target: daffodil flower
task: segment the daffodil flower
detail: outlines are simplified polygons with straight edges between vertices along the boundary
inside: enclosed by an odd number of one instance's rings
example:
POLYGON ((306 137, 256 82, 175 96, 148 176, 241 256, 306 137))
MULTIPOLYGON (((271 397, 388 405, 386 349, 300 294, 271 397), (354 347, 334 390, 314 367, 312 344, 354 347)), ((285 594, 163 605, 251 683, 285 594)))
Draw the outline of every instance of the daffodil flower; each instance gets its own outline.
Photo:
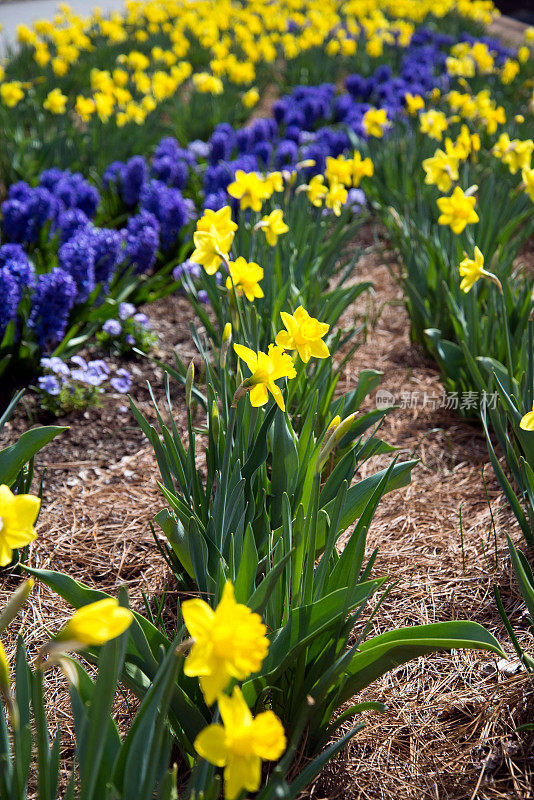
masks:
POLYGON ((247 365, 251 373, 251 377, 247 379, 246 384, 251 387, 250 392, 250 401, 252 406, 256 407, 264 405, 268 402, 268 392, 272 394, 275 401, 282 411, 285 411, 285 403, 280 389, 274 382, 282 377, 293 378, 297 375, 291 356, 281 347, 270 343, 267 354, 260 351, 256 353, 252 350, 242 345, 235 344, 234 349, 236 353, 247 365))
POLYGON ((64 114, 66 108, 67 96, 63 94, 59 88, 55 88, 49 92, 43 104, 44 108, 54 114, 64 114))
MULTIPOLYGON (((474 209, 476 202, 476 198, 464 192, 461 188, 457 186, 450 197, 442 197, 437 200, 437 204, 441 213, 438 219, 438 224, 443 225, 449 225, 455 234, 461 233, 465 228, 467 224, 478 222, 479 218, 474 209)), ((471 192, 476 187, 471 187, 471 192)))
POLYGON ((270 214, 263 217, 257 225, 257 227, 262 229, 269 246, 274 247, 277 243, 279 236, 289 231, 289 227, 283 220, 283 211, 280 209, 275 209, 270 214))
POLYGON ((104 598, 104 599, 88 604, 78 609, 54 639, 54 643, 69 642, 84 646, 95 646, 104 644, 122 634, 131 624, 133 620, 133 613, 128 609, 120 606, 115 598, 104 598))
POLYGON ((340 216, 341 212, 341 206, 346 203, 348 195, 346 188, 340 183, 335 182, 331 185, 326 196, 326 207, 332 210, 336 216, 340 216))
POLYGON ((330 184, 339 182, 345 186, 351 186, 352 182, 352 162, 341 155, 339 157, 335 158, 328 156, 326 159, 326 163, 325 176, 330 184))
POLYGON ((527 431, 534 431, 534 405, 533 410, 527 413, 521 418, 520 423, 520 428, 527 431))
POLYGON ((317 175, 313 177, 305 187, 307 196, 312 205, 319 208, 327 195, 328 191, 324 183, 324 175, 317 175))
POLYGON ((525 190, 528 194, 531 200, 534 202, 534 170, 527 167, 522 169, 522 177, 525 190))
POLYGON ((244 789, 252 793, 259 789, 261 780, 261 760, 278 760, 286 748, 286 738, 282 724, 277 716, 270 710, 261 713, 253 718, 240 689, 235 687, 231 696, 222 695, 217 699, 223 724, 209 725, 200 732, 194 742, 195 749, 200 756, 216 766, 224 768, 224 791, 226 800, 235 800, 244 789))
POLYGON ((363 127, 367 135, 379 138, 383 136, 384 132, 391 124, 387 118, 387 111, 383 109, 370 108, 364 115, 363 120, 363 127))
POLYGON ((404 97, 406 102, 406 109, 409 115, 414 116, 416 115, 418 111, 424 109, 425 105, 423 98, 419 95, 413 95, 410 93, 406 93, 404 97))
POLYGON ((206 602, 198 598, 187 600, 182 603, 182 613, 185 624, 194 643, 184 665, 184 673, 191 678, 197 675, 207 704, 211 706, 233 678, 243 680, 259 670, 268 650, 268 640, 265 635, 266 628, 258 614, 252 612, 247 606, 236 602, 232 583, 226 582, 218 607, 214 611, 206 602))
POLYGON ((247 262, 244 257, 239 257, 235 260, 228 263, 230 274, 226 281, 226 287, 229 291, 233 288, 238 296, 244 294, 251 303, 257 298, 262 298, 264 294, 258 282, 263 279, 264 269, 254 262, 247 262))
POLYGON ((475 245, 474 252, 474 259, 470 259, 464 251, 464 258, 459 266, 459 271, 462 278, 460 285, 460 289, 466 293, 468 293, 477 281, 483 276, 493 278, 492 274, 488 272, 484 269, 484 257, 479 248, 475 245))
POLYGON ((14 495, 7 485, 0 485, 0 566, 6 566, 12 559, 12 551, 28 544, 36 538, 34 526, 41 504, 40 498, 28 494, 14 495))
POLYGON ((425 179, 425 183, 431 185, 436 185, 440 191, 445 192, 450 190, 453 181, 457 181, 459 176, 458 171, 459 159, 454 151, 454 147, 451 140, 447 139, 445 144, 446 150, 437 149, 432 157, 423 160, 422 165, 426 174, 425 179))
POLYGON ((216 211, 209 209, 205 209, 203 216, 198 219, 196 226, 197 231, 211 232, 211 229, 214 228, 219 238, 223 239, 237 230, 238 226, 232 219, 230 206, 225 206, 216 211))
POLYGON ((209 275, 215 274, 219 268, 222 261, 227 259, 234 235, 232 231, 222 234, 212 225, 209 231, 199 230, 194 233, 193 237, 195 248, 190 259, 196 263, 201 264, 209 275))
POLYGON ((326 358, 330 355, 329 349, 322 339, 328 332, 330 326, 310 316, 303 307, 299 306, 295 311, 294 315, 284 312, 279 313, 286 330, 278 333, 276 337, 276 344, 288 350, 296 349, 303 362, 307 364, 311 357, 320 358, 326 358))
POLYGON ((239 200, 241 209, 245 210, 250 208, 254 211, 260 211, 264 200, 271 194, 271 187, 254 172, 247 173, 242 170, 237 170, 235 174, 235 180, 227 186, 227 191, 230 196, 239 200))
POLYGON ((355 151, 352 159, 350 162, 352 174, 352 184, 354 188, 358 188, 362 178, 365 177, 372 177, 374 170, 374 165, 370 158, 362 159, 359 151, 355 151))

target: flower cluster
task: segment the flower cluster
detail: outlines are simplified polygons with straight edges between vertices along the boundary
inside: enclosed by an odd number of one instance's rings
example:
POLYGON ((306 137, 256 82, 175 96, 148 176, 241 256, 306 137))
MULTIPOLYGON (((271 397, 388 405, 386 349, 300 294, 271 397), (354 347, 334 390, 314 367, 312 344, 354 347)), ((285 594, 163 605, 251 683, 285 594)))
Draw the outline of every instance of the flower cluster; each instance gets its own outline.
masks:
POLYGON ((49 169, 42 173, 37 187, 30 187, 24 180, 14 184, 9 188, 7 199, 1 207, 3 237, 9 242, 32 244, 39 240, 43 226, 48 225, 52 230, 57 229, 60 216, 67 210, 81 211, 81 218, 88 220, 94 218, 100 199, 98 191, 78 173, 73 173, 56 169, 49 169))
POLYGON ((183 618, 194 643, 184 665, 184 673, 191 677, 197 676, 207 704, 212 705, 216 700, 223 724, 212 724, 203 729, 195 740, 194 746, 199 755, 218 767, 224 767, 225 797, 229 800, 235 800, 243 790, 258 791, 261 779, 261 760, 277 760, 285 750, 286 740, 281 722, 271 710, 265 711, 253 718, 239 687, 235 686, 230 697, 224 693, 232 681, 245 679, 260 669, 269 646, 265 627, 260 616, 236 601, 232 584, 226 582, 220 602, 214 611, 201 599, 186 600, 182 605, 183 618))
POLYGON ((101 359, 87 361, 77 354, 70 359, 70 365, 57 356, 41 359, 41 367, 44 373, 38 380, 36 391, 42 407, 57 416, 70 411, 82 410, 91 405, 98 405, 106 388, 111 388, 121 394, 126 394, 131 386, 131 376, 125 368, 118 368, 112 373, 107 363, 101 359))
POLYGON ((135 306, 130 303, 124 302, 119 304, 118 318, 108 318, 97 335, 97 340, 101 347, 108 351, 118 355, 125 355, 131 353, 134 347, 143 352, 148 353, 158 340, 157 335, 153 332, 147 315, 142 312, 136 312, 135 306))
MULTIPOLYGON (((21 25, 18 30, 19 41, 30 58, 24 84, 8 62, 6 76, 0 76, 0 100, 9 110, 21 104, 27 96, 38 97, 48 117, 61 117, 73 111, 85 126, 95 119, 105 124, 112 120, 119 128, 128 124, 143 125, 150 114, 175 96, 187 80, 192 91, 215 96, 223 94, 225 86, 248 87, 241 95, 241 102, 248 109, 257 102, 259 93, 254 85, 258 62, 273 63, 279 55, 289 62, 319 48, 326 57, 346 59, 362 48, 370 58, 380 58, 387 49, 409 48, 416 35, 414 25, 434 13, 457 10, 463 15, 486 23, 491 20, 491 5, 483 0, 467 3, 462 0, 450 0, 441 11, 429 0, 397 8, 380 0, 363 5, 341 4, 330 0, 318 6, 314 0, 278 0, 266 7, 257 1, 223 7, 211 0, 192 10, 185 0, 165 0, 156 10, 150 0, 145 1, 105 19, 99 12, 83 17, 74 15, 67 6, 52 22, 40 20, 31 28, 21 25), (86 54, 95 50, 96 42, 101 49, 114 53, 112 59, 107 59, 106 69, 86 69, 83 82, 73 91, 67 75, 74 68, 82 75, 86 54), (208 51, 209 68, 194 73, 195 54, 199 46, 208 51)), ((448 67, 454 72, 454 62, 464 63, 468 55, 481 56, 470 48, 469 37, 465 37, 463 50, 456 52, 448 67)), ((510 80, 514 71, 498 57, 494 62, 504 67, 502 80, 510 80)), ((420 36, 419 46, 427 45, 427 38, 420 36)))

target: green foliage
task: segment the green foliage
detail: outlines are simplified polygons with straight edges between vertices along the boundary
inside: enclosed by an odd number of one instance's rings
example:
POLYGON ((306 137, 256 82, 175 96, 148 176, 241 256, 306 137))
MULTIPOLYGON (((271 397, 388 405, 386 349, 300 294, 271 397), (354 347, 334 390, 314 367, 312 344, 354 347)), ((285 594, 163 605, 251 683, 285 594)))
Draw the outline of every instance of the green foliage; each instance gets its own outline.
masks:
POLYGON ((459 184, 465 188, 474 184, 478 186, 476 211, 480 222, 468 226, 459 236, 437 222, 439 213, 436 200, 443 192, 423 183, 422 159, 432 155, 439 144, 398 122, 387 147, 379 148, 370 142, 370 153, 375 163, 375 175, 369 185, 377 210, 397 251, 403 266, 402 282, 411 323, 411 335, 437 362, 441 370, 446 391, 459 393, 477 389, 463 355, 464 345, 473 357, 490 357, 502 363, 509 361, 506 328, 496 320, 507 320, 514 375, 518 377, 524 368, 524 342, 529 314, 532 308, 530 283, 516 267, 516 260, 524 244, 534 229, 534 207, 528 196, 517 191, 507 169, 484 147, 478 161, 463 165, 459 184), (483 252, 486 268, 498 277, 503 287, 503 298, 489 281, 482 280, 467 294, 460 290, 459 264, 465 253, 471 258, 475 245, 483 252))
MULTIPOLYGON (((32 429, 24 432, 15 443, 0 450, 0 484, 8 485, 15 493, 28 493, 33 479, 34 463, 34 457, 42 448, 66 428, 58 426, 46 426, 32 429)), ((14 396, 0 418, 0 432, 12 415, 23 394, 22 390, 14 396)))
MULTIPOLYGON (((50 732, 46 709, 46 662, 31 666, 22 636, 18 638, 12 688, 2 690, 8 713, 0 702, 0 800, 26 800, 30 778, 37 777, 36 800, 102 800, 127 800, 176 800, 176 768, 169 769, 172 741, 167 720, 169 699, 183 656, 174 646, 170 646, 157 665, 150 689, 144 697, 126 733, 122 738, 111 715, 112 704, 116 696, 119 678, 123 670, 129 634, 125 633, 101 647, 97 660, 97 677, 93 679, 80 662, 62 653, 57 660, 68 679, 76 742, 75 754, 66 765, 61 753, 61 730, 50 732), (68 776, 67 787, 61 788, 60 780, 66 768, 68 776)), ((0 619, 0 634, 17 612, 24 598, 14 595, 8 606, 13 606, 13 613, 5 620, 0 619)), ((121 603, 128 605, 127 592, 121 591, 121 603)))

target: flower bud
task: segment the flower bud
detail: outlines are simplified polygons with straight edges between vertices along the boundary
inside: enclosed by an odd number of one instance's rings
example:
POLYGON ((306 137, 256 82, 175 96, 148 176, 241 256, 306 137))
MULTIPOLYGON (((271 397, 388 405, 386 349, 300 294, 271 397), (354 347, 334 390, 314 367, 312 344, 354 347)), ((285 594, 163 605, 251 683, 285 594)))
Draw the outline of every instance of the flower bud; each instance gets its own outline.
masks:
POLYGON ((10 672, 9 663, 4 649, 0 641, 0 690, 6 693, 9 691, 10 685, 10 672))
POLYGON ((32 577, 19 586, 14 593, 13 593, 6 606, 0 615, 0 633, 7 628, 10 623, 17 615, 26 601, 35 583, 32 577))
POLYGON ((229 347, 230 347, 232 335, 232 326, 230 322, 227 322, 224 327, 222 336, 222 340, 220 352, 220 366, 224 368, 229 347))
POLYGON ((220 418, 216 401, 214 400, 212 404, 211 423, 211 427, 214 440, 216 442, 218 441, 220 428, 220 418))
POLYGON ((185 393, 186 406, 190 409, 191 403, 192 389, 194 378, 194 365, 193 361, 191 361, 188 368, 186 376, 185 393))
POLYGON ((232 326, 230 322, 227 322, 224 327, 223 331, 222 340, 223 344, 230 340, 230 339, 232 335, 232 326))
POLYGON ((327 431, 320 450, 315 470, 316 474, 320 474, 329 456, 336 446, 348 432, 359 413, 355 412, 334 427, 332 422, 327 431))

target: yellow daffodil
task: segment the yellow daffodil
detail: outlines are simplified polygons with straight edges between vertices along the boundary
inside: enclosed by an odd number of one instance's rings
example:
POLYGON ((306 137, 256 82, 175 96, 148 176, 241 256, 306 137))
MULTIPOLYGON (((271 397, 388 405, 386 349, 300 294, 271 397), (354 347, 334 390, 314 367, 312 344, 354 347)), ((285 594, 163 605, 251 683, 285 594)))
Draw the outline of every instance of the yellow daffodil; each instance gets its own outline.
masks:
POLYGON ((530 49, 526 46, 521 46, 517 52, 518 61, 522 64, 526 63, 530 57, 530 49))
POLYGON ((258 227, 262 229, 265 235, 267 242, 273 248, 277 243, 279 236, 288 232, 290 227, 283 221, 283 211, 280 209, 274 209, 269 215, 265 215, 258 224, 258 227))
POLYGON ((242 98, 243 105, 247 108, 251 108, 255 106, 258 102, 260 97, 259 92, 254 86, 244 94, 242 98))
MULTIPOLYGON (((449 225, 452 230, 455 234, 459 234, 465 229, 466 225, 478 222, 479 218, 474 209, 476 202, 476 198, 463 192, 461 188, 457 186, 450 197, 442 197, 437 200, 437 204, 441 213, 438 219, 438 224, 443 225, 449 225)), ((470 187, 473 192, 476 187, 470 187)))
POLYGON ((504 163, 508 166, 511 174, 515 174, 520 169, 529 168, 532 154, 534 150, 534 140, 528 140, 510 139, 507 133, 502 133, 492 149, 492 153, 504 163))
POLYGON ((341 419, 340 415, 335 415, 328 426, 327 431, 330 431, 336 428, 340 425, 341 421, 341 419))
POLYGON ((278 333, 276 337, 276 344, 287 350, 292 350, 296 349, 303 362, 307 363, 312 356, 316 358, 325 358, 330 355, 329 350, 322 338, 328 333, 330 326, 310 316, 303 306, 298 306, 293 315, 281 311, 281 317, 286 330, 278 333))
POLYGON ((387 118, 387 111, 383 109, 370 108, 364 115, 363 120, 363 126, 365 131, 368 136, 373 136, 379 138, 383 136, 384 132, 390 125, 387 118))
POLYGON ((200 756, 216 766, 224 768, 224 792, 226 800, 236 800, 243 790, 254 793, 259 789, 261 781, 261 760, 278 760, 286 749, 286 739, 282 724, 277 716, 270 710, 261 713, 253 718, 240 689, 235 686, 231 697, 221 695, 218 699, 219 709, 223 725, 217 724, 209 725, 200 732, 194 742, 195 749, 200 756))
POLYGON ((522 171, 522 177, 525 189, 532 201, 534 202, 534 168, 532 169, 525 167, 522 171))
MULTIPOLYGON (((454 153, 459 159, 464 160, 468 158, 471 153, 475 153, 479 151, 481 146, 480 138, 477 133, 471 134, 468 127, 465 124, 461 126, 461 132, 457 137, 454 144, 454 153)), ((446 143, 451 140, 446 139, 446 143)))
POLYGON ((533 410, 527 413, 521 418, 520 423, 520 428, 527 431, 534 431, 534 405, 533 410))
POLYGON ((440 191, 445 192, 450 190, 453 181, 457 181, 459 176, 458 171, 459 160, 455 153, 455 150, 450 139, 446 139, 446 152, 440 149, 436 150, 433 156, 423 160, 422 165, 426 174, 425 179, 425 183, 431 185, 436 185, 440 191))
POLYGON ((353 157, 349 162, 351 166, 352 174, 352 184, 354 188, 358 187, 363 177, 371 177, 374 173, 374 166, 372 160, 368 157, 362 160, 360 152, 355 150, 353 157))
POLYGON ((205 72, 194 74, 192 78, 195 88, 202 93, 208 93, 216 95, 222 94, 224 90, 224 86, 222 80, 218 77, 205 72))
POLYGON ((444 113, 431 108, 430 110, 419 115, 420 125, 421 132, 438 141, 441 141, 443 133, 448 127, 448 122, 444 113))
POLYGON ((196 231, 210 231, 212 227, 216 230, 219 237, 223 238, 232 233, 232 242, 234 232, 238 229, 238 225, 232 220, 232 212, 230 206, 225 206, 216 211, 209 209, 205 209, 203 216, 198 219, 196 226, 196 231))
POLYGON ((6 566, 12 559, 12 550, 23 547, 36 538, 34 526, 41 504, 40 498, 28 494, 14 495, 6 484, 0 486, 0 566, 6 566))
POLYGON ((309 200, 315 207, 320 207, 328 192, 327 188, 324 183, 324 175, 317 175, 312 177, 306 187, 306 193, 309 200))
POLYGON ((460 289, 466 293, 468 293, 474 285, 481 277, 489 275, 484 268, 484 257, 479 248, 475 245, 474 252, 474 259, 470 259, 465 252, 464 255, 465 257, 459 265, 459 271, 462 278, 460 285, 460 289))
POLYGON ((352 183, 352 162, 343 156, 335 158, 328 156, 326 159, 326 166, 324 174, 330 184, 340 183, 347 187, 350 187, 352 183))
POLYGON ((335 182, 330 187, 326 197, 326 207, 332 210, 336 216, 340 216, 341 212, 341 206, 346 203, 348 195, 346 188, 340 183, 335 182))
POLYGON ((195 641, 184 665, 184 673, 191 677, 197 676, 207 704, 212 705, 232 679, 243 680, 259 670, 268 650, 268 640, 265 635, 266 628, 258 614, 254 613, 245 605, 236 602, 232 583, 226 582, 218 607, 214 611, 206 602, 198 598, 187 600, 182 603, 183 618, 190 635, 195 641))
POLYGON ((276 385, 275 381, 283 377, 292 378, 296 376, 293 360, 282 347, 273 344, 269 345, 267 354, 260 351, 256 353, 243 345, 234 344, 234 349, 239 358, 246 363, 251 373, 251 377, 246 382, 251 386, 250 395, 251 405, 255 407, 265 405, 268 401, 268 392, 272 394, 275 401, 282 411, 285 411, 285 404, 280 388, 276 385))
POLYGON ((520 66, 518 62, 514 60, 507 59, 503 67, 501 74, 501 81, 505 86, 511 83, 520 71, 520 66))
POLYGON ((264 183, 266 190, 270 191, 271 196, 275 192, 279 193, 284 191, 284 184, 282 172, 278 171, 274 171, 267 174, 264 179, 264 183))
POLYGON ((122 634, 131 624, 133 620, 133 613, 128 609, 120 606, 115 598, 105 598, 79 608, 55 638, 55 642, 74 642, 83 646, 95 646, 104 644, 122 634))
POLYGON ((200 230, 195 232, 193 236, 195 249, 191 255, 191 260, 196 263, 201 264, 209 275, 215 274, 219 268, 222 261, 227 259, 234 235, 233 231, 221 235, 213 225, 209 231, 200 230))
POLYGON ((226 287, 229 291, 233 288, 238 296, 244 294, 251 303, 257 298, 262 298, 264 294, 258 282, 263 279, 264 269, 254 262, 248 262, 242 257, 238 257, 235 262, 231 261, 228 263, 230 274, 226 281, 226 287))
POLYGON ((410 92, 405 94, 406 107, 407 113, 412 116, 415 116, 420 110, 424 109, 425 105, 423 98, 419 95, 412 95, 410 92))
POLYGON ((19 80, 0 84, 0 98, 3 104, 10 108, 16 106, 24 96, 24 92, 22 88, 22 84, 19 80))
POLYGON ((44 108, 54 114, 61 114, 65 113, 67 98, 58 87, 49 92, 43 104, 44 108))
POLYGON ((59 57, 52 58, 52 67, 54 74, 58 77, 63 77, 67 73, 69 69, 69 65, 67 61, 63 58, 59 57))
POLYGON ((235 179, 227 188, 228 194, 240 201, 240 207, 244 210, 250 208, 255 211, 260 211, 264 200, 269 196, 269 187, 266 186, 264 181, 254 172, 247 173, 242 170, 237 170, 235 174, 235 179))
POLYGON ((87 98, 81 95, 78 95, 76 100, 75 109, 76 113, 80 116, 83 121, 88 121, 96 109, 94 101, 92 98, 87 98))

